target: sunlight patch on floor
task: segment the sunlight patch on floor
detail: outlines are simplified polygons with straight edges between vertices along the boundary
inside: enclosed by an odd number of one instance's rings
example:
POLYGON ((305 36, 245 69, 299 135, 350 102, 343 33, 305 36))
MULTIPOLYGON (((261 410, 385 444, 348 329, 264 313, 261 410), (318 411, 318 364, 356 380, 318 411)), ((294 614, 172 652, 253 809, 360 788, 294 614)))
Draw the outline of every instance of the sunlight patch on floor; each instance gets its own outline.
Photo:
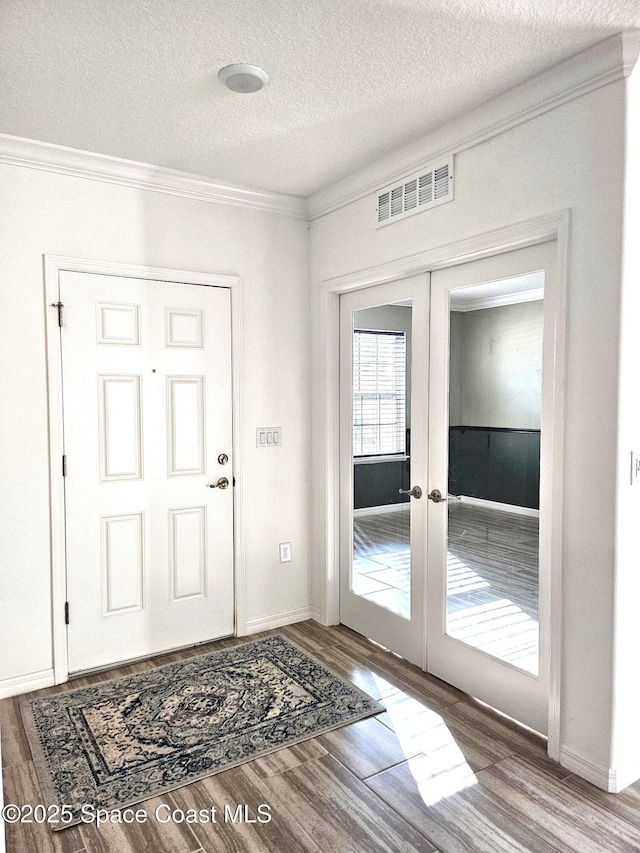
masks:
POLYGON ((427 805, 432 805, 477 783, 477 779, 442 717, 409 695, 402 693, 397 693, 383 701, 392 727, 408 760, 408 766, 415 780, 423 802, 427 805))

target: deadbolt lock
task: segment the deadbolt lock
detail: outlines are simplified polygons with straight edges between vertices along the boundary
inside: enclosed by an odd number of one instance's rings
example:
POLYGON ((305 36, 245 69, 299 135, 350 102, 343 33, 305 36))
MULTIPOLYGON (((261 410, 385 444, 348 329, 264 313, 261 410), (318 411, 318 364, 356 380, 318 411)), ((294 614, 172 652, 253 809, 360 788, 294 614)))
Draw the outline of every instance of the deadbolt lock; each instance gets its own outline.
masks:
POLYGON ((220 465, 224 465, 228 463, 229 459, 228 455, 223 453, 222 453, 218 456, 217 460, 220 465))

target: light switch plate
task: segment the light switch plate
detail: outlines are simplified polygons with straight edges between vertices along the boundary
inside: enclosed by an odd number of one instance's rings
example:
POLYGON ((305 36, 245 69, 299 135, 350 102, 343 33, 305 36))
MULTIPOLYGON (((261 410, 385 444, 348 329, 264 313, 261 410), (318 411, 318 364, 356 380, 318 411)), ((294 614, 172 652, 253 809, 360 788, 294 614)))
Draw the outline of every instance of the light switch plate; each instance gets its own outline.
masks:
POLYGON ((281 427, 265 427, 256 429, 256 444, 257 448, 273 448, 281 446, 281 427))

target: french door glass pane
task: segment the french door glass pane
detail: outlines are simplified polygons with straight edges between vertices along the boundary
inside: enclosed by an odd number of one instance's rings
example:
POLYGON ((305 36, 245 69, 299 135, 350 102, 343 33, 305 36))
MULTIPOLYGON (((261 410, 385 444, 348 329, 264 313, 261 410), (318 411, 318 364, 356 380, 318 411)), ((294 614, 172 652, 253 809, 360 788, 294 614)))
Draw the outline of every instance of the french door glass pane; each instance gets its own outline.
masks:
POLYGON ((447 575, 447 635, 531 673, 538 674, 538 535, 542 364, 543 300, 526 291, 528 276, 502 282, 502 297, 498 282, 487 299, 487 284, 452 291, 450 310, 448 522, 447 575))
POLYGON ((411 574, 409 498, 399 493, 401 489, 409 489, 410 457, 410 391, 411 303, 378 306, 353 313, 353 462, 354 504, 353 522, 354 544, 350 587, 354 593, 405 618, 410 620, 411 574))

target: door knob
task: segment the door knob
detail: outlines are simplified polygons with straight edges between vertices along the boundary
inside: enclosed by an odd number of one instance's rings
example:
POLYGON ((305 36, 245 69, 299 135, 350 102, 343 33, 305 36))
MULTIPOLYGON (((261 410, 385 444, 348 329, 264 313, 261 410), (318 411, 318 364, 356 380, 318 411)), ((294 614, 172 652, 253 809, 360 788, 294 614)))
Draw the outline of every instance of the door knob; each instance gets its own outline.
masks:
POLYGON ((229 485, 229 480, 225 477, 220 477, 216 483, 207 484, 209 488, 215 488, 226 489, 229 485))
POLYGON ((418 486, 414 486, 412 489, 408 490, 399 489, 399 494, 405 494, 409 495, 414 498, 418 499, 422 497, 422 489, 418 486))
POLYGON ((429 499, 436 503, 441 502, 447 502, 447 498, 443 496, 441 492, 437 489, 433 489, 428 495, 428 499, 429 499))

